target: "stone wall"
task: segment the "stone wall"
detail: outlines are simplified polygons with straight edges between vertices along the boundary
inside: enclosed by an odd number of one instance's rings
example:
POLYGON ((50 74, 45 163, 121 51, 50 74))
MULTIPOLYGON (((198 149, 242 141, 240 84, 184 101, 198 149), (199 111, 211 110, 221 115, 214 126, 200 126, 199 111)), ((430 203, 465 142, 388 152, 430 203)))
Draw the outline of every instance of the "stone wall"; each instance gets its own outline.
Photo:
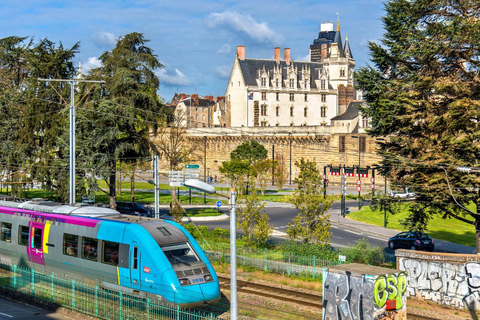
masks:
MULTIPOLYGON (((272 159, 273 151, 275 160, 282 160, 286 173, 286 183, 293 181, 300 171, 294 163, 302 158, 317 162, 317 169, 323 172, 324 166, 329 165, 337 166, 345 164, 347 166, 357 166, 359 162, 358 139, 351 137, 359 134, 330 134, 328 127, 320 126, 316 127, 281 127, 237 129, 227 128, 211 128, 192 130, 188 130, 188 140, 197 147, 195 153, 203 175, 203 163, 206 156, 207 175, 220 177, 219 168, 222 162, 230 159, 230 153, 243 142, 253 139, 263 145, 268 150, 268 158, 272 159), (340 136, 345 136, 345 152, 339 152, 339 144, 340 136), (205 140, 207 148, 204 150, 205 140)), ((376 153, 377 147, 374 138, 363 134, 359 135, 366 136, 366 152, 360 152, 360 161, 361 167, 369 166, 380 163, 380 156, 376 153)), ((341 178, 337 176, 328 176, 329 180, 334 183, 341 178)), ((352 177, 350 182, 354 185, 356 178, 352 177)))
POLYGON ((458 308, 466 308, 469 310, 480 310, 480 255, 437 253, 421 252, 406 250, 396 250, 397 268, 407 272, 407 295, 434 302, 443 305, 458 308))

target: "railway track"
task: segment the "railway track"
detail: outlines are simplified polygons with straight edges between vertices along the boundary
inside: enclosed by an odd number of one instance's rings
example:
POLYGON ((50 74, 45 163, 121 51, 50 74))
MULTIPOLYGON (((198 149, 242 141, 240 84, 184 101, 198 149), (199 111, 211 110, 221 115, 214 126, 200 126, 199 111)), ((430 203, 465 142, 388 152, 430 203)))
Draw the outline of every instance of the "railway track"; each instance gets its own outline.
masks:
MULTIPOLYGON (((322 310, 322 296, 319 294, 312 294, 281 288, 240 280, 237 279, 237 292, 255 295, 273 299, 288 302, 295 303, 299 305, 316 308, 322 310)), ((437 320, 437 318, 433 318, 411 313, 408 313, 408 319, 417 320, 437 320)), ((221 288, 229 288, 230 284, 230 277, 218 276, 221 288)))

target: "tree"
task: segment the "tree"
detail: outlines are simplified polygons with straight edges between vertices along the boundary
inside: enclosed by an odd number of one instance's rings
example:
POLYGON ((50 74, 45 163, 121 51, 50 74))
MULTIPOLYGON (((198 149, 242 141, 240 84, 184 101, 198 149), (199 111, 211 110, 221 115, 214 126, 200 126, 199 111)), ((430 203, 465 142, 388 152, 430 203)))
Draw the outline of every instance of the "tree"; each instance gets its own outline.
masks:
POLYGON ((255 178, 259 186, 261 192, 264 197, 266 188, 268 182, 271 177, 271 171, 274 166, 275 168, 275 164, 272 160, 266 159, 265 160, 261 160, 252 165, 252 174, 255 178))
POLYGON ((298 187, 292 198, 292 203, 300 211, 297 216, 293 219, 293 223, 289 223, 289 226, 286 232, 293 240, 300 236, 306 244, 310 242, 324 244, 329 244, 330 234, 330 216, 327 212, 332 204, 332 200, 323 197, 323 183, 321 175, 316 167, 316 163, 302 158, 294 164, 301 170, 295 181, 298 185, 298 187))
MULTIPOLYGON (((79 136, 90 139, 82 139, 81 150, 79 161, 83 161, 83 166, 98 176, 104 177, 108 185, 108 190, 104 190, 110 198, 110 208, 116 208, 116 194, 115 196, 117 161, 134 162, 149 155, 155 148, 149 137, 150 128, 156 127, 161 107, 157 94, 159 83, 155 70, 163 67, 152 50, 146 46, 147 41, 141 33, 131 33, 119 38, 115 48, 102 54, 100 58, 102 66, 91 71, 91 78, 106 81, 104 88, 98 84, 91 95, 91 99, 86 101, 79 109, 78 116, 80 125, 79 136)), ((85 86, 83 92, 88 92, 85 86)))
POLYGON ((241 144, 237 147, 231 152, 230 157, 233 160, 238 160, 247 161, 249 165, 255 164, 257 162, 266 159, 268 152, 265 147, 254 140, 250 140, 241 144))
POLYGON ((480 60, 480 21, 477 1, 392 0, 385 3, 386 14, 383 19, 385 30, 381 45, 371 42, 369 46, 374 66, 363 67, 356 76, 358 87, 362 90, 369 106, 362 111, 371 118, 373 128, 369 133, 374 136, 388 136, 388 141, 381 144, 382 164, 388 168, 394 184, 412 187, 417 194, 416 201, 410 208, 410 216, 405 222, 407 229, 426 230, 428 220, 436 213, 447 219, 456 219, 475 225, 477 244, 477 253, 480 253, 480 194, 476 189, 480 184, 480 176, 456 171, 457 166, 478 166, 480 157, 480 81, 479 74, 480 60), (473 203, 474 209, 467 209, 473 203))
POLYGON ((255 241, 260 245, 265 245, 267 240, 273 229, 271 225, 268 222, 270 219, 264 210, 265 203, 260 201, 258 195, 258 191, 253 184, 251 195, 240 197, 239 204, 241 204, 241 210, 240 210, 238 225, 244 232, 245 236, 249 242, 255 241))

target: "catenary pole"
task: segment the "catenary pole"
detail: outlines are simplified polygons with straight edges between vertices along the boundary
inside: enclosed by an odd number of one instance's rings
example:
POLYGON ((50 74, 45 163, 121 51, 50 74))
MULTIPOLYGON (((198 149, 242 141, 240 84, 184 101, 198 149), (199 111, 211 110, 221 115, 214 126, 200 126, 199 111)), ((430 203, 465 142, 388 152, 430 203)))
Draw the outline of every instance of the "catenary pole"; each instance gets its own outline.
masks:
POLYGON ((69 203, 71 204, 75 203, 75 138, 75 119, 76 115, 75 111, 75 85, 80 82, 97 83, 105 83, 105 81, 88 80, 76 79, 47 79, 39 78, 36 80, 44 82, 65 82, 69 83, 71 87, 70 94, 71 95, 70 99, 69 122, 69 203))

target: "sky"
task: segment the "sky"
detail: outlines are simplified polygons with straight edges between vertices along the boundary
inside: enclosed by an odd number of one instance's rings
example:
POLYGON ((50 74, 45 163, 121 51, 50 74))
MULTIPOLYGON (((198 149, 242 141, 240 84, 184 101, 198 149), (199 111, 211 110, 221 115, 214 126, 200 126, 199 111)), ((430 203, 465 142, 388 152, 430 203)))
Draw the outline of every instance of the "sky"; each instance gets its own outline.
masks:
POLYGON ((321 23, 331 22, 335 25, 339 18, 343 41, 348 38, 357 69, 369 63, 368 41, 379 42, 384 31, 381 19, 385 13, 382 0, 306 0, 302 1, 282 0, 245 0, 239 1, 219 0, 103 0, 57 1, 35 0, 0 0, 0 38, 11 36, 33 36, 34 42, 46 38, 58 45, 62 43, 67 49, 80 41, 80 51, 75 57, 75 64, 81 61, 83 74, 91 68, 100 66, 98 58, 103 52, 113 49, 120 36, 133 32, 141 32, 165 68, 155 71, 161 82, 158 93, 166 102, 170 102, 175 93, 224 96, 238 45, 245 45, 245 58, 273 59, 274 47, 280 46, 283 60, 283 48, 290 48, 293 61, 308 61, 309 47, 318 36, 321 23))

